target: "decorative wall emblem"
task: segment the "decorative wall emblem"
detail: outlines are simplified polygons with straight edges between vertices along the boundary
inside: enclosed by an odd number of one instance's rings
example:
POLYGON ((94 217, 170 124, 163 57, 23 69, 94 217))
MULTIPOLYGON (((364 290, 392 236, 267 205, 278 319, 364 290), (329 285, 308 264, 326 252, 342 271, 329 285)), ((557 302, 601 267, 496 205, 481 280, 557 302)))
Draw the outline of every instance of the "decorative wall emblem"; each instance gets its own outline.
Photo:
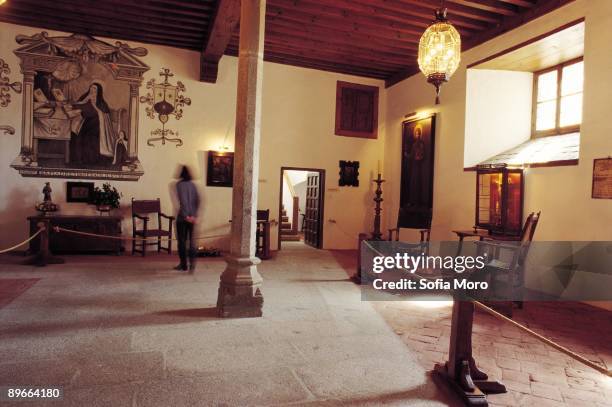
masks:
MULTIPOLYGON (((7 107, 11 101, 11 97, 10 92, 11 88, 15 93, 22 93, 22 84, 19 82, 13 82, 11 83, 8 77, 11 71, 7 63, 2 59, 0 59, 0 107, 7 107)), ((0 131, 11 135, 15 133, 15 131, 13 127, 6 125, 0 125, 0 131)))
POLYGON ((359 187, 359 161, 345 161, 341 160, 339 163, 340 170, 339 175, 339 186, 352 186, 359 187))
POLYGON ((184 84, 178 80, 175 86, 169 82, 168 78, 174 76, 168 68, 162 68, 159 75, 165 78, 163 83, 157 84, 154 78, 149 80, 145 87, 150 90, 148 94, 140 98, 141 103, 145 103, 150 106, 146 107, 147 116, 152 119, 155 119, 156 112, 160 122, 162 123, 162 128, 151 132, 152 137, 147 140, 148 146, 154 146, 154 142, 160 141, 163 146, 167 141, 176 143, 176 147, 182 146, 183 142, 179 137, 179 133, 164 127, 169 119, 170 115, 174 115, 175 119, 178 120, 183 116, 183 106, 192 104, 190 98, 184 97, 181 93, 186 91, 184 84))
POLYGON ((147 55, 146 48, 132 48, 118 41, 113 45, 83 34, 75 34, 68 36, 49 37, 45 31, 32 36, 18 35, 15 41, 22 46, 14 51, 20 60, 24 79, 22 146, 18 156, 11 165, 23 176, 66 178, 83 178, 137 180, 144 173, 137 155, 138 137, 138 97, 143 75, 150 68, 137 58, 147 55))

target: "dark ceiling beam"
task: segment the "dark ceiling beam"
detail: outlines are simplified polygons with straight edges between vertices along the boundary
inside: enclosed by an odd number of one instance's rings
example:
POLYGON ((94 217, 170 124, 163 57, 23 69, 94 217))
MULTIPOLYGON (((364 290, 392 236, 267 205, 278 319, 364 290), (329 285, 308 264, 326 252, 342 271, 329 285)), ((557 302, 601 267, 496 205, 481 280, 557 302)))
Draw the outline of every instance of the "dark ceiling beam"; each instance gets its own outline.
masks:
POLYGON ((453 3, 463 5, 469 7, 486 11, 493 13, 502 15, 507 16, 512 16, 517 15, 519 11, 517 7, 511 4, 504 3, 498 0, 445 0, 449 3, 453 3))
MULTIPOLYGON (((575 0, 540 0, 535 6, 516 16, 503 18, 499 25, 476 36, 466 41, 462 42, 462 52, 479 45, 498 36, 521 26, 556 9, 566 5, 575 0)), ((385 86, 389 87, 419 72, 418 66, 415 60, 415 67, 401 71, 386 79, 385 86)))
POLYGON ((212 83, 216 82, 218 74, 218 68, 219 62, 225 51, 239 22, 240 16, 240 0, 219 0, 208 34, 205 46, 203 48, 200 58, 200 81, 212 83))
MULTIPOLYGON (((80 0, 81 7, 74 7, 74 0, 55 0, 47 7, 52 7, 55 11, 55 15, 66 13, 80 13, 88 17, 93 14, 88 11, 95 8, 95 15, 102 16, 115 20, 119 18, 127 20, 132 19, 151 25, 163 27, 167 33, 169 27, 177 25, 183 30, 201 32, 202 30, 202 19, 183 16, 177 17, 169 13, 164 13, 152 11, 148 11, 138 8, 123 7, 118 14, 117 7, 104 1, 80 0)), ((2 7, 9 7, 16 4, 30 4, 41 8, 41 0, 12 0, 2 7)))
POLYGON ((93 4, 93 8, 90 10, 95 10, 95 6, 98 2, 102 2, 115 5, 119 11, 126 8, 131 8, 136 10, 155 11, 176 16, 187 16, 203 18, 208 18, 214 8, 215 7, 207 3, 203 3, 202 6, 196 9, 192 8, 182 8, 178 6, 169 7, 165 2, 157 2, 137 0, 90 0, 86 3, 93 4))
MULTIPOLYGON (((94 16, 78 10, 70 11, 36 4, 36 1, 21 1, 17 2, 12 2, 6 9, 6 13, 14 13, 15 16, 22 16, 40 20, 42 27, 47 20, 52 20, 54 15, 61 13, 63 23, 69 26, 74 25, 76 31, 87 34, 89 29, 98 29, 114 33, 116 32, 125 37, 133 33, 153 38, 165 39, 166 38, 173 39, 192 40, 196 42, 204 40, 201 32, 185 31, 175 32, 169 33, 167 28, 162 27, 137 20, 126 19, 124 15, 114 16, 106 15, 98 10, 94 16)), ((0 8, 0 13, 4 10, 0 8)))
MULTIPOLYGON (((500 16, 497 14, 455 3, 445 2, 444 5, 448 10, 448 16, 452 23, 454 16, 460 16, 491 24, 496 24, 499 20, 500 16)), ((397 3, 402 4, 402 8, 411 8, 414 6, 420 6, 430 8, 433 22, 434 17, 434 11, 440 6, 440 2, 436 1, 432 2, 425 2, 422 0, 381 0, 388 4, 395 4, 397 3)))
MULTIPOLYGON (((416 20, 421 22, 428 26, 431 24, 434 18, 434 9, 416 5, 407 6, 399 1, 371 0, 342 0, 342 4, 347 3, 360 10, 372 15, 380 15, 396 21, 403 22, 410 20, 416 20)), ((483 29, 487 28, 487 23, 480 21, 460 16, 453 16, 453 22, 457 27, 461 27, 466 29, 479 31, 483 29)), ((316 0, 324 2, 325 0, 316 0)))
POLYGON ((397 68, 398 64, 406 63, 408 61, 386 59, 382 58, 378 59, 373 55, 362 54, 358 52, 354 51, 325 49, 314 46, 308 46, 304 44, 295 45, 272 40, 266 40, 266 47, 270 53, 281 51, 306 58, 314 58, 343 61, 352 65, 362 64, 369 67, 374 70, 386 69, 390 72, 394 72, 397 68))
POLYGON ((499 0, 507 3, 512 4, 517 6, 526 8, 530 8, 534 6, 537 0, 499 0))
POLYGON ((517 16, 504 18, 499 25, 463 42, 463 51, 467 50, 483 43, 491 39, 521 26, 558 8, 573 2, 575 0, 541 0, 533 7, 526 10, 517 16))
POLYGON ((267 0, 268 8, 275 10, 283 10, 285 14, 301 15, 308 19, 319 19, 322 21, 327 21, 330 27, 346 26, 351 25, 368 29, 373 29, 386 30, 390 32, 404 33, 409 35, 418 36, 422 33, 424 27, 419 26, 407 21, 403 24, 398 23, 371 16, 357 14, 343 9, 321 4, 322 5, 311 4, 298 0, 267 0))
POLYGON ((125 32, 121 33, 108 31, 103 29, 97 29, 89 25, 87 31, 83 30, 77 30, 72 22, 60 22, 48 20, 46 21, 21 15, 17 15, 0 9, 0 21, 26 26, 66 32, 79 32, 98 37, 106 37, 126 41, 136 41, 144 43, 162 45, 178 48, 193 50, 198 50, 200 47, 200 43, 180 39, 162 38, 153 38, 149 36, 144 36, 131 32, 129 33, 125 32))
POLYGON ((328 28, 338 32, 350 33, 364 37, 369 37, 378 38, 382 40, 391 40, 399 42, 418 43, 420 36, 422 32, 411 34, 397 30, 384 27, 372 27, 356 23, 351 23, 339 24, 338 20, 333 18, 325 17, 311 13, 302 13, 299 9, 287 8, 283 8, 276 6, 268 5, 267 17, 267 21, 274 20, 278 20, 291 21, 300 24, 309 24, 315 27, 328 28))
POLYGON ((355 50, 379 57, 384 58, 388 57, 393 58, 411 56, 416 56, 416 47, 409 48, 385 47, 376 47, 366 42, 361 43, 336 37, 313 36, 308 33, 303 33, 297 30, 290 31, 274 25, 269 25, 266 29, 266 39, 282 38, 298 44, 303 43, 308 44, 312 44, 316 43, 320 46, 326 48, 326 47, 343 49, 350 49, 355 50))
POLYGON ((310 38, 317 38, 332 42, 341 42, 348 45, 353 45, 358 44, 359 46, 371 48, 373 50, 385 49, 385 50, 402 52, 402 50, 415 50, 419 42, 416 38, 410 42, 392 42, 385 39, 381 39, 366 35, 362 35, 361 33, 352 31, 344 31, 292 21, 287 21, 277 18, 268 18, 266 26, 280 33, 286 33, 292 35, 306 35, 310 38))

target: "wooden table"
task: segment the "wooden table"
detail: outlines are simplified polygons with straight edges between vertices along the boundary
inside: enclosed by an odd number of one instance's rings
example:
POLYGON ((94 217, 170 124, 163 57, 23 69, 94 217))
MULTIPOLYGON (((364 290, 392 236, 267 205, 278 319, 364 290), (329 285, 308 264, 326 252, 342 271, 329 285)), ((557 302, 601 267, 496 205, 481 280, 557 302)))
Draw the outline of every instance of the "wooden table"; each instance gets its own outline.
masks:
MULTIPOLYGON (((45 216, 32 216, 27 218, 30 224, 30 234, 35 233, 38 229, 37 224, 41 221, 48 221, 51 228, 58 226, 63 228, 77 231, 97 234, 117 237, 121 236, 121 227, 122 217, 118 216, 93 216, 71 215, 49 215, 45 216)), ((121 240, 87 236, 72 234, 68 232, 61 232, 59 233, 51 231, 49 238, 49 250, 53 253, 64 253, 68 254, 83 253, 113 253, 120 254, 123 248, 121 240)), ((39 239, 33 239, 30 243, 30 253, 38 253, 40 243, 39 239)))

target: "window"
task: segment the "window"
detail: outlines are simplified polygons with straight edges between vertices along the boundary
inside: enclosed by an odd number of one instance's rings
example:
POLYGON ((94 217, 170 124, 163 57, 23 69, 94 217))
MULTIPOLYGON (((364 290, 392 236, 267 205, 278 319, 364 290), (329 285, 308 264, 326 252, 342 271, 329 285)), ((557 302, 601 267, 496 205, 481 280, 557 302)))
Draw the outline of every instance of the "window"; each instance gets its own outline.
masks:
POLYGON ((377 139, 378 115, 378 87, 338 81, 337 85, 335 135, 369 138, 377 139))
POLYGON ((534 82, 533 135, 537 137, 570 133, 579 131, 582 118, 582 106, 584 67, 582 58, 578 59, 535 73, 534 82))

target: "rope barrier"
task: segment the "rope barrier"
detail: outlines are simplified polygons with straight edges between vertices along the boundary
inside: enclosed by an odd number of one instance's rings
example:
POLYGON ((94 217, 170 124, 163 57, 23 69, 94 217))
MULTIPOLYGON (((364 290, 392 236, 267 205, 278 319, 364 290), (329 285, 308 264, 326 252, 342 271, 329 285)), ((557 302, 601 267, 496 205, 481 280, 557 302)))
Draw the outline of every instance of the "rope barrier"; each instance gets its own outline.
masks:
MULTIPOLYGON (((151 241, 156 242, 159 240, 164 241, 176 241, 179 239, 163 237, 159 239, 155 237, 150 238, 138 237, 114 236, 98 234, 94 233, 78 231, 55 226, 53 229, 56 232, 63 232, 70 233, 78 235, 101 238, 113 239, 117 240, 136 241, 151 241)), ((219 235, 213 235, 197 237, 194 237, 193 240, 201 240, 210 239, 229 236, 226 234, 221 234, 219 235)))
POLYGON ((537 333, 487 306, 478 301, 473 300, 473 303, 479 308, 488 313, 513 325, 528 334, 534 337, 544 343, 552 347, 576 360, 609 377, 612 377, 612 372, 561 345, 537 333))
POLYGON ((44 228, 39 228, 39 230, 27 239, 24 241, 9 248, 2 250, 0 250, 0 254, 3 254, 11 251, 14 250, 19 247, 28 243, 44 231, 44 228))

